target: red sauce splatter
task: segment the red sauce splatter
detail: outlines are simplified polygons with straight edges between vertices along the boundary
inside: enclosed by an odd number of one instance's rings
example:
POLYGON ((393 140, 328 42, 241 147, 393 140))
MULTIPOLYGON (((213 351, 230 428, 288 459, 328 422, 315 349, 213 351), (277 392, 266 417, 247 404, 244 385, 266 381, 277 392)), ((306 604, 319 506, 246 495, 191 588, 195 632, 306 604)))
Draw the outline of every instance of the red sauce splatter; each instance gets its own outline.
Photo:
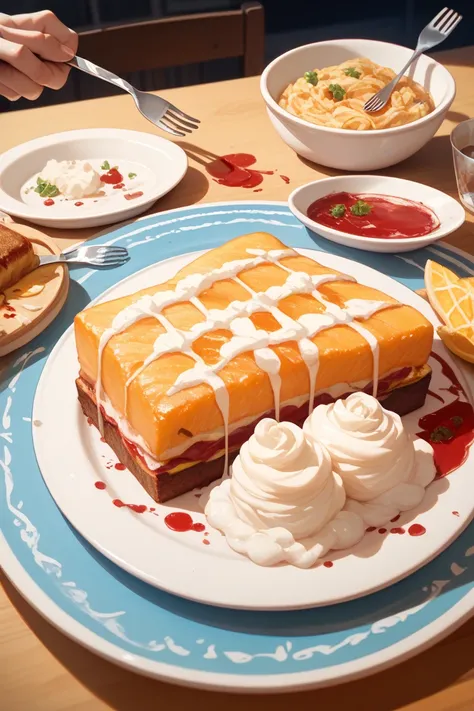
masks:
POLYGON ((408 532, 410 536, 420 536, 425 534, 426 532, 426 528, 420 524, 413 524, 409 527, 408 532))
POLYGON ((458 511, 454 511, 451 513, 455 516, 459 517, 459 515, 460 515, 458 511))
POLYGON ((205 545, 210 545, 210 541, 207 539, 203 539, 202 542, 205 545))
POLYGON ((123 177, 119 171, 115 168, 111 168, 108 172, 100 176, 100 179, 102 183, 115 185, 123 182, 123 177))
POLYGON ((204 535, 205 536, 209 536, 209 532, 205 532, 204 535))
MULTIPOLYGON (((12 313, 16 313, 15 309, 11 304, 7 303, 5 303, 3 307, 4 309, 5 310, 12 313)), ((20 290, 14 290, 17 291, 22 291, 20 290)))
POLYGON ((434 458, 438 473, 438 477, 446 476, 461 466, 467 459, 470 447, 474 441, 474 408, 467 402, 461 401, 460 397, 463 393, 463 389, 450 366, 439 356, 432 352, 431 356, 441 364, 443 375, 451 381, 451 385, 447 390, 457 396, 456 400, 434 412, 426 415, 420 419, 418 424, 421 429, 416 435, 430 443, 434 450, 434 458), (443 441, 433 441, 431 437, 435 429, 440 427, 444 427, 449 429, 453 436, 443 441))
POLYGON ((121 508, 125 507, 128 508, 134 512, 140 514, 145 513, 148 509, 147 505, 143 505, 131 504, 125 503, 119 499, 113 499, 113 503, 116 507, 121 508))
POLYGON ((317 200, 310 205, 307 212, 308 217, 318 223, 336 230, 359 236, 389 239, 412 238, 429 234, 438 227, 439 221, 434 212, 421 203, 384 195, 366 194, 357 195, 344 192, 340 192, 327 195, 317 200), (359 199, 371 205, 371 211, 365 215, 354 215, 350 209, 359 199), (344 214, 339 217, 331 215, 331 208, 337 205, 342 205, 346 208, 344 214))
POLYGON ((2 316, 6 319, 10 319, 15 318, 16 313, 6 313, 2 316))
POLYGON ((397 522, 400 518, 400 514, 397 515, 393 518, 391 520, 392 523, 397 522))
POLYGON ((291 183, 290 182, 290 181, 289 177, 288 177, 284 175, 280 175, 280 178, 287 184, 291 183))
POLYGON ((371 526, 366 529, 366 532, 372 532, 376 530, 376 527, 375 526, 371 526))
POLYGON ((121 182, 113 186, 113 189, 120 189, 124 188, 124 184, 125 183, 121 182))
POLYGON ((51 206, 55 204, 53 199, 51 198, 47 198, 49 199, 44 200, 44 203, 42 203, 46 206, 51 206))
POLYGON ((399 534, 401 535, 405 533, 405 529, 402 527, 395 527, 391 529, 390 528, 390 533, 395 534, 399 534))
POLYGON ((204 531, 205 527, 203 523, 194 523, 192 518, 188 513, 182 512, 172 512, 166 516, 164 520, 167 527, 174 531, 179 532, 195 531, 200 532, 204 531))
POLYGON ((124 194, 124 198, 127 200, 130 200, 138 198, 142 196, 143 194, 143 192, 142 191, 138 191, 133 193, 124 194))
POLYGON ((331 561, 324 561, 323 566, 327 568, 329 568, 333 567, 334 563, 331 561))
POLYGON ((262 189, 260 188, 256 188, 258 189, 254 189, 253 192, 262 192, 262 189))
POLYGON ((427 393, 432 397, 433 397, 444 404, 444 399, 438 394, 429 389, 428 389, 427 393))
POLYGON ((78 206, 83 206, 84 203, 80 201, 76 201, 78 202, 75 202, 75 206, 80 207, 78 206))
POLYGON ((95 483, 95 487, 100 490, 104 490, 106 488, 106 484, 104 482, 100 481, 96 481, 95 483))
POLYGON ((116 470, 122 471, 126 470, 126 466, 120 462, 119 462, 114 465, 114 466, 116 470))
POLYGON ((257 162, 255 156, 245 153, 235 153, 221 156, 207 165, 206 170, 215 180, 218 184, 230 187, 255 188, 262 183, 264 175, 272 175, 275 171, 261 171, 249 168, 257 162))
POLYGON ((380 534, 385 534, 387 531, 387 529, 385 528, 379 528, 378 531, 380 534))

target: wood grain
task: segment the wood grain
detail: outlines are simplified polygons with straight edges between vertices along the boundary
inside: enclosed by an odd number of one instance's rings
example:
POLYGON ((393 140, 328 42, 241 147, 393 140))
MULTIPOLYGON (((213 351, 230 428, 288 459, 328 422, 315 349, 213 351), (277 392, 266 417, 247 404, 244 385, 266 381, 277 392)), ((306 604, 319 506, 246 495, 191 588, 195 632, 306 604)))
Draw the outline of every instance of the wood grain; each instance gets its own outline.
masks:
MULTIPOLYGON (((249 696, 223 695, 184 689, 140 677, 106 662, 68 639, 37 614, 22 598, 9 582, 4 579, 4 591, 0 593, 0 627, 3 643, 0 648, 1 707, 9 711, 100 711, 111 708, 123 711, 136 708, 145 711, 160 708, 221 710, 236 711, 243 706, 250 711, 287 711, 289 696, 249 696)), ((153 211, 212 201, 265 199, 286 200, 292 188, 316 178, 337 173, 302 161, 279 140, 269 123, 259 92, 257 77, 229 82, 168 91, 163 94, 183 110, 202 119, 202 126, 189 142, 182 143, 190 158, 190 170, 180 186, 154 206, 153 211), (212 181, 205 172, 205 164, 218 154, 246 151, 257 155, 259 169, 277 171, 273 176, 265 176, 261 192, 221 186, 212 181), (290 184, 284 182, 279 175, 289 176, 290 184)), ((302 711, 327 711, 471 711, 474 707, 474 623, 472 619, 446 639, 411 660, 371 677, 332 688, 298 694, 290 700, 302 711)), ((136 111, 130 98, 123 96, 11 113, 1 116, 0 151, 43 134, 46 126, 49 132, 103 126, 149 131, 154 129, 136 111)), ((415 156, 383 173, 424 182, 457 197, 449 139, 449 134, 456 124, 474 114, 474 47, 438 55, 454 75, 458 85, 457 98, 437 136, 415 156)), ((474 254, 473 215, 468 215, 465 225, 448 239, 450 243, 474 254)), ((63 247, 93 235, 92 229, 74 232, 46 230, 63 247)))

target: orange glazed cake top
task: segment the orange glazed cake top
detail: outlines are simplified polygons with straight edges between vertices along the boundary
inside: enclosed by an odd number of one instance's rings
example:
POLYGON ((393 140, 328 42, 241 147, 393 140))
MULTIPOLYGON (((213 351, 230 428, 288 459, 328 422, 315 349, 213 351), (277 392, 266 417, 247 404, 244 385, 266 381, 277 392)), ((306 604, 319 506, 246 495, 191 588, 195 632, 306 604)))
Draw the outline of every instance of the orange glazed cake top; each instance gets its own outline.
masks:
POLYGON ((97 401, 119 424, 124 433, 128 432, 154 457, 164 462, 190 446, 189 435, 195 440, 227 436, 229 429, 250 423, 263 414, 274 410, 277 417, 282 405, 309 403, 309 412, 316 393, 327 392, 337 396, 347 391, 347 384, 358 390, 372 382, 376 394, 378 380, 403 368, 412 368, 411 381, 427 362, 432 345, 433 327, 418 311, 290 249, 269 233, 251 233, 237 238, 197 258, 167 282, 90 308, 75 316, 75 336, 82 377, 95 387, 97 401))

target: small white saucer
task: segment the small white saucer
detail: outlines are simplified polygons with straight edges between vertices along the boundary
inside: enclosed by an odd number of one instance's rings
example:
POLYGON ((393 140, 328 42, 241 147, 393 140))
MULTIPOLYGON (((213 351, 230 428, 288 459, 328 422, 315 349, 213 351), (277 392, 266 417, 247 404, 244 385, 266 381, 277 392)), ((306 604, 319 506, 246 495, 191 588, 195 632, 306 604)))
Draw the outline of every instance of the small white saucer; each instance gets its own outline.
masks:
POLYGON ((310 230, 333 242, 357 249, 375 252, 390 253, 406 252, 420 249, 449 235, 461 226, 465 220, 465 210, 456 200, 444 193, 429 186, 403 179, 374 175, 350 175, 329 178, 306 184, 294 190, 288 198, 289 209, 310 230), (333 229, 318 223, 308 217, 307 212, 310 205, 315 201, 330 194, 339 192, 379 194, 403 198, 422 203, 433 210, 441 223, 438 228, 429 234, 421 237, 400 239, 390 239, 361 237, 333 229))
POLYGON ((78 130, 48 135, 17 146, 0 156, 0 209, 9 214, 43 226, 67 229, 93 227, 127 220, 147 210, 154 202, 174 188, 183 178, 187 170, 187 155, 178 145, 159 136, 147 133, 118 129, 99 128, 78 130), (123 166, 124 188, 76 200, 64 200, 60 195, 49 205, 35 192, 36 178, 50 159, 61 160, 88 160, 98 172, 106 173, 99 167, 107 161, 110 166, 123 166))

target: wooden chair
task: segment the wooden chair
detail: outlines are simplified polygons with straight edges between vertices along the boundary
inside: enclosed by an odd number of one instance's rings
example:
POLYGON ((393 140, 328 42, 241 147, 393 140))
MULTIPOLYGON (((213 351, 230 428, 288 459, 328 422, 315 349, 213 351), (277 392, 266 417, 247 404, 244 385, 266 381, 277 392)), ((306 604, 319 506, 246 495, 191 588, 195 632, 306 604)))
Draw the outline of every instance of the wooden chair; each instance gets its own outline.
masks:
POLYGON ((245 2, 240 9, 169 17, 161 19, 88 31, 80 34, 78 54, 115 73, 121 74, 188 65, 227 58, 242 58, 243 76, 250 76, 260 74, 264 65, 264 8, 259 2, 245 2))

